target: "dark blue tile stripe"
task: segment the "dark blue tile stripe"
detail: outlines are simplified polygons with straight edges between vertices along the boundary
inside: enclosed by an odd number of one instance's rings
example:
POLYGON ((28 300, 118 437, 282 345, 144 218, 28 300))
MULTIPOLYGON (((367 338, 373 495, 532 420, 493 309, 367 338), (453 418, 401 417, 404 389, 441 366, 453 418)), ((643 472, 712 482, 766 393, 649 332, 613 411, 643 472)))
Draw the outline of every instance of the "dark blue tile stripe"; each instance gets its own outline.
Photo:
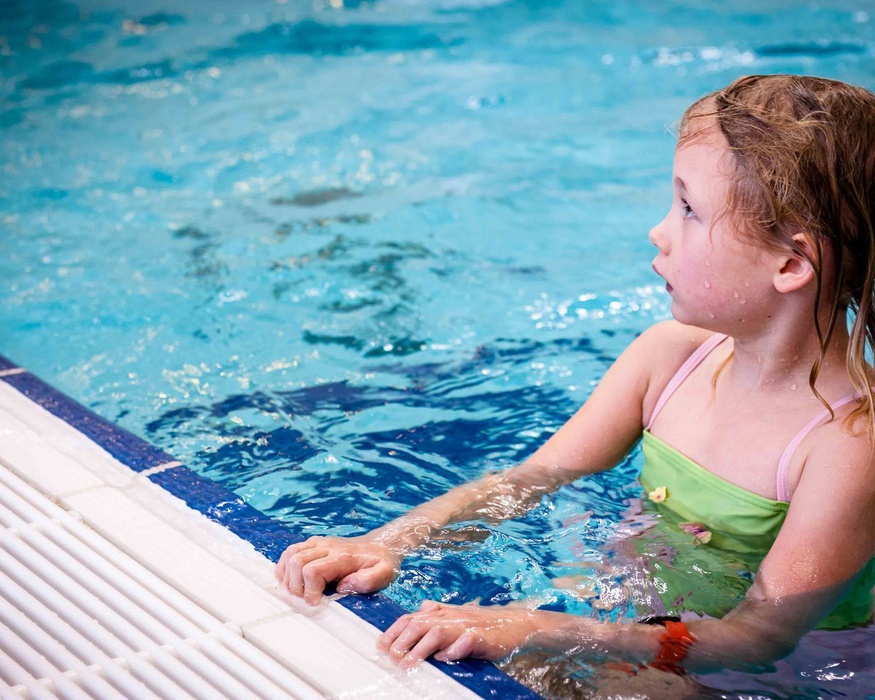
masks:
POLYGON ((6 376, 1 379, 47 410, 78 430, 110 453, 114 457, 134 471, 140 471, 169 462, 174 461, 174 457, 163 451, 158 449, 131 433, 104 419, 55 389, 30 373, 25 373, 6 376))
POLYGON ((0 371, 17 368, 18 366, 10 360, 0 355, 0 371))
POLYGON ((277 561, 286 547, 304 539, 280 523, 268 517, 243 501, 240 497, 217 483, 199 475, 187 467, 179 466, 152 475, 148 478, 182 500, 190 507, 206 515, 249 542, 259 551, 273 561, 277 561))
MULTIPOLYGON (((151 475, 149 479, 197 510, 249 542, 272 561, 276 561, 288 545, 298 542, 303 538, 244 502, 240 497, 222 486, 201 476, 183 465, 151 475)), ((28 372, 0 378, 41 406, 77 429, 135 472, 174 461, 172 456, 103 418, 28 372)), ((536 700, 540 697, 487 662, 470 660, 449 664, 429 660, 432 664, 481 697, 505 700, 536 700)), ((348 596, 337 600, 340 604, 380 629, 385 631, 405 610, 381 594, 373 594, 365 596, 348 596)), ((0 356, 0 371, 19 367, 5 357, 0 356)))

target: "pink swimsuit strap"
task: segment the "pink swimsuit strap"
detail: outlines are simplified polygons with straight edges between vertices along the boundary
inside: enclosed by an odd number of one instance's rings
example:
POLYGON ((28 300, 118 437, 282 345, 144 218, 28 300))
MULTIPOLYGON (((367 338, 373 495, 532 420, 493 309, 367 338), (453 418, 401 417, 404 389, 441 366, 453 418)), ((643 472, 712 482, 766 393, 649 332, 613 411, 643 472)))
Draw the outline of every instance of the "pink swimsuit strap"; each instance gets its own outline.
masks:
MULTIPOLYGON (((692 372, 715 348, 728 337, 721 334, 714 334, 695 350, 680 367, 665 387, 656 404, 646 427, 649 431, 657 416, 669 399, 692 372)), ((786 446, 778 462, 776 481, 777 501, 789 501, 789 496, 787 488, 787 478, 790 461, 797 448, 808 434, 831 415, 830 410, 824 408, 803 427, 786 446)), ((840 399, 831 405, 833 411, 860 397, 857 393, 852 393, 840 399)))
POLYGON ((656 404, 646 427, 648 431, 669 399, 692 372, 710 353, 714 349, 726 339, 727 335, 715 334, 711 336, 694 351, 681 366, 665 387, 656 404))
MULTIPOLYGON (((797 447, 810 432, 831 415, 830 410, 825 408, 808 422, 787 445, 781 456, 778 464, 776 485, 777 489, 777 501, 789 501, 789 496, 787 488, 787 477, 790 461, 797 447)), ((845 396, 830 405, 833 413, 837 409, 859 398, 859 394, 855 392, 845 396)))

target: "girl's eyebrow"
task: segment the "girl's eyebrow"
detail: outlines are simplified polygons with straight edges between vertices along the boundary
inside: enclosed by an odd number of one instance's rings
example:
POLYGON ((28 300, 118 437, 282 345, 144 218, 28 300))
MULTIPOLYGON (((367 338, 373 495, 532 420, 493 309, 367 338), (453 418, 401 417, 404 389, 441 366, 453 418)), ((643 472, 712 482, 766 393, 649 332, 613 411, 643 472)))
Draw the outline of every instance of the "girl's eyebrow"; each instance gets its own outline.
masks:
POLYGON ((684 182, 680 177, 676 176, 674 178, 674 183, 676 187, 677 187, 681 190, 686 191, 686 186, 684 182))

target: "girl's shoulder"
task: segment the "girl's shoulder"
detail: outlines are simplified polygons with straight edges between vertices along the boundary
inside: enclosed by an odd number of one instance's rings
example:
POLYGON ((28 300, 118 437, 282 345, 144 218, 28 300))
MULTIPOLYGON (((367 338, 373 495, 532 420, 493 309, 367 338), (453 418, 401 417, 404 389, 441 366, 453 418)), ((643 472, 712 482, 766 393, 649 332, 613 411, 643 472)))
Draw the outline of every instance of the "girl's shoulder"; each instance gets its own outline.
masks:
POLYGON ((714 334, 712 331, 679 323, 673 319, 655 324, 642 333, 634 343, 636 353, 647 357, 653 365, 654 377, 666 374, 671 377, 688 358, 714 334))
POLYGON ((656 323, 638 337, 629 349, 647 375, 647 389, 644 401, 645 414, 649 414, 659 396, 687 359, 713 335, 712 331, 682 324, 672 320, 656 323))
POLYGON ((663 351, 667 353, 690 354, 709 338, 714 335, 713 331, 693 326, 682 324, 674 320, 667 320, 654 324, 641 334, 641 338, 647 337, 650 342, 659 344, 663 351))
POLYGON ((854 402, 836 409, 834 419, 825 419, 810 431, 801 442, 790 465, 790 483, 794 486, 807 475, 810 480, 821 478, 827 484, 831 480, 848 478, 860 487, 867 483, 870 495, 875 498, 875 449, 866 428, 864 419, 849 422, 848 417, 855 407, 854 402), (867 478, 860 478, 865 474, 867 478))

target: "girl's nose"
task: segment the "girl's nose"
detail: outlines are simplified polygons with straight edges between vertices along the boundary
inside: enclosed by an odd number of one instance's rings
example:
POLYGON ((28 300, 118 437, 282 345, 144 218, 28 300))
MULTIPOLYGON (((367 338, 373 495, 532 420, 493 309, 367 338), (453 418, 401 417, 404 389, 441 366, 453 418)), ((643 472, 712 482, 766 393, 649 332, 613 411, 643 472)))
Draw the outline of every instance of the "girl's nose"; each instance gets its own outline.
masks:
POLYGON ((661 253, 666 254, 668 251, 668 237, 665 233, 664 228, 666 217, 653 227, 650 231, 648 236, 649 240, 661 253))

